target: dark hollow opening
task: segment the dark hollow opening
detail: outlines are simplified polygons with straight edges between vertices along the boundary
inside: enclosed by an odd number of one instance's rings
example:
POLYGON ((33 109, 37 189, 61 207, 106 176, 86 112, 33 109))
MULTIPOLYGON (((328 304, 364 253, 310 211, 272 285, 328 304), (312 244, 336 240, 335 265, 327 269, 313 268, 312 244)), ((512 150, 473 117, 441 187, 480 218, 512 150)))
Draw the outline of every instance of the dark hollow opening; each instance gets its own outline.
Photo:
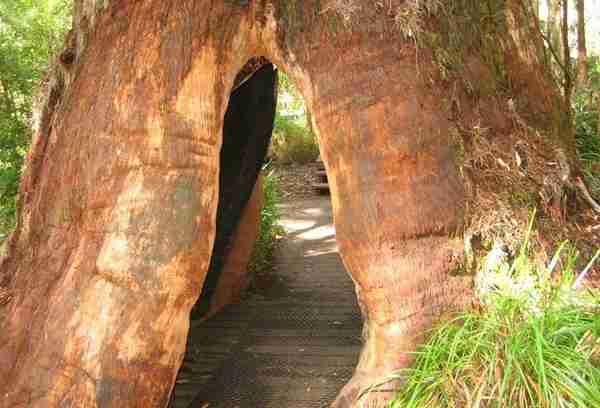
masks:
POLYGON ((267 63, 253 73, 253 62, 261 59, 253 59, 245 66, 236 79, 224 119, 220 165, 219 198, 216 222, 216 232, 212 256, 202 293, 192 312, 192 318, 199 318, 207 313, 224 265, 232 237, 240 221, 242 213, 251 195, 266 157, 273 130, 277 100, 277 71, 273 64, 267 63))

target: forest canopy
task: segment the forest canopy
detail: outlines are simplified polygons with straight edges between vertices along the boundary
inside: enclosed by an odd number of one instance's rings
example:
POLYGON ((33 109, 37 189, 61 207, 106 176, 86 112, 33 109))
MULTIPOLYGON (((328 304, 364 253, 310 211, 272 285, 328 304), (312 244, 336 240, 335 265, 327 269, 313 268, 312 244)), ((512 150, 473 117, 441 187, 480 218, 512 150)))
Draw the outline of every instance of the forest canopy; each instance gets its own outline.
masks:
POLYGON ((32 109, 35 99, 51 60, 63 43, 65 33, 70 26, 71 2, 67 0, 11 0, 0 2, 0 239, 4 239, 14 224, 16 199, 21 171, 31 136, 32 109))

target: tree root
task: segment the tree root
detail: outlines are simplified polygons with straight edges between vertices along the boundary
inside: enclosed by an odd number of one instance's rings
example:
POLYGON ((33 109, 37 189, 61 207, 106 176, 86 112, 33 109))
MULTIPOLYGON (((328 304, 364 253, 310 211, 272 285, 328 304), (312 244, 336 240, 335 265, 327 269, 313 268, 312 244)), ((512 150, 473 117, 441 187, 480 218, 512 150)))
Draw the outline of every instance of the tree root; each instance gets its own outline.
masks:
POLYGON ((593 198, 586 185, 584 181, 581 177, 576 177, 575 180, 574 185, 580 192, 585 201, 588 203, 595 212, 600 214, 600 204, 593 198))
POLYGON ((579 192, 583 198, 596 213, 600 213, 600 204, 593 198, 582 177, 578 176, 572 177, 572 172, 565 153, 562 149, 558 149, 557 152, 558 160, 561 170, 560 178, 564 185, 566 185, 579 192))

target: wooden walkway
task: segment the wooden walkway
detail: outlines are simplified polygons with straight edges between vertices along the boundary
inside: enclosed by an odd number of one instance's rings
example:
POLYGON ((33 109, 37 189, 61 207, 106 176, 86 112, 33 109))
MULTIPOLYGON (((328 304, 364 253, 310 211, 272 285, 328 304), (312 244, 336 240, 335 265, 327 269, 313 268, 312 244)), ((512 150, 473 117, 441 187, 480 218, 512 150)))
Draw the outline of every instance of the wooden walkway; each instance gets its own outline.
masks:
POLYGON ((207 322, 201 323, 192 321, 185 360, 176 384, 172 406, 176 408, 316 408, 327 407, 353 372, 361 346, 361 320, 352 284, 343 267, 336 249, 329 197, 321 197, 282 205, 282 224, 288 233, 276 255, 276 269, 272 276, 264 276, 257 280, 256 286, 240 304, 230 306, 207 322))

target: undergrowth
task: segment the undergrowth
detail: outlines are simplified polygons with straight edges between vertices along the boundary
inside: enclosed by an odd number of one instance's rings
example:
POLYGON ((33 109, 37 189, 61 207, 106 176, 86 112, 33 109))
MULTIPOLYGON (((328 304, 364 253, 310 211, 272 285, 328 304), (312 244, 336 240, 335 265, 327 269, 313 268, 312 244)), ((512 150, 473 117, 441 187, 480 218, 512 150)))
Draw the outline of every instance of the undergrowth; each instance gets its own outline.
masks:
POLYGON ((315 161, 319 154, 319 149, 314 135, 308 127, 293 119, 278 115, 276 116, 271 149, 271 155, 279 164, 304 164, 315 161))
POLYGON ((267 165, 263 170, 263 206, 261 210, 259 235, 254 247, 252 256, 248 268, 251 276, 262 272, 271 270, 273 266, 274 256, 274 251, 277 240, 277 236, 282 234, 282 230, 278 223, 280 219, 280 213, 278 207, 281 200, 280 190, 277 178, 272 169, 267 165))
POLYGON ((591 193, 598 199, 600 199, 600 57, 595 56, 589 58, 588 64, 589 80, 586 86, 580 87, 574 94, 572 103, 577 150, 582 164, 582 169, 591 193))
POLYGON ((565 243, 559 249, 548 266, 538 267, 533 260, 527 238, 520 251, 512 263, 500 263, 490 276, 492 288, 482 296, 482 307, 464 312, 442 323, 431 332, 429 340, 417 351, 414 365, 395 376, 405 379, 404 385, 391 405, 392 408, 458 407, 510 407, 514 408, 551 407, 579 408, 600 407, 600 299, 597 292, 581 288, 584 277, 600 254, 600 250, 579 275, 575 274, 576 252, 565 243))

